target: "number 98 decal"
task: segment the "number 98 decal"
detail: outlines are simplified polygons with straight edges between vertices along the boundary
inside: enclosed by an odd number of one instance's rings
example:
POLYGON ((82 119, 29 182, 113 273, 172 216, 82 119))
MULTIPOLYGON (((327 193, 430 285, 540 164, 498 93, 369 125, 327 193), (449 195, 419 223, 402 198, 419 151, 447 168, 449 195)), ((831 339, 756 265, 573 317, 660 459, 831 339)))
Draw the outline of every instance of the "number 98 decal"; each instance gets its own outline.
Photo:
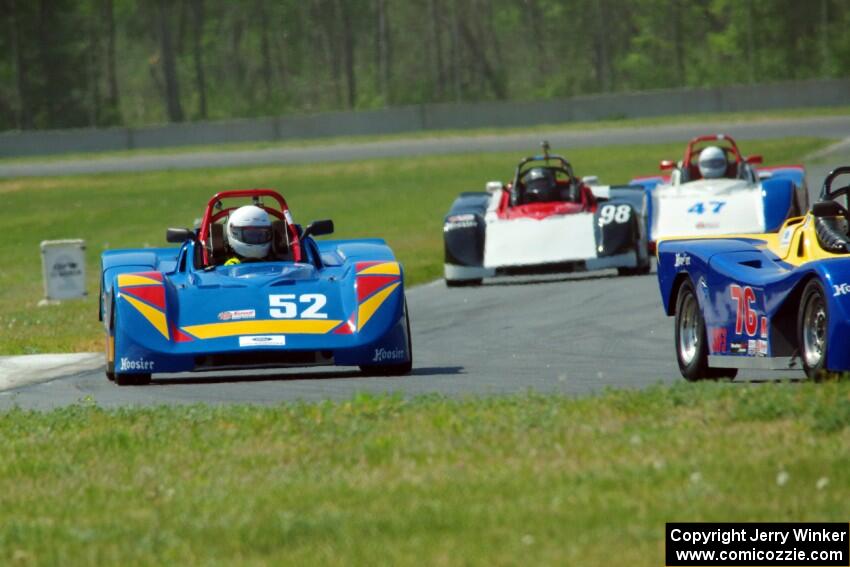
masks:
POLYGON ((297 318, 306 319, 328 319, 328 314, 320 312, 327 302, 327 297, 323 294, 303 294, 297 297, 297 303, 295 294, 269 295, 270 317, 277 319, 293 319, 297 318))
POLYGON ((618 224, 626 223, 630 219, 631 213, 631 207, 625 204, 617 205, 608 204, 602 207, 599 211, 599 226, 604 226, 614 222, 618 224))

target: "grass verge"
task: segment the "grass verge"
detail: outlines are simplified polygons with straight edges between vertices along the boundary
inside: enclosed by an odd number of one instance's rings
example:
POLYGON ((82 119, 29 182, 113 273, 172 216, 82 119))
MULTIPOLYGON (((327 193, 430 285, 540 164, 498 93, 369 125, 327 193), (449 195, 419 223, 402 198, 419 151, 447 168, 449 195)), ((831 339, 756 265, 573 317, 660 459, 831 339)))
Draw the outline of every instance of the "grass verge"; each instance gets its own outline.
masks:
POLYGON ((609 128, 639 128, 678 124, 710 123, 715 122, 732 123, 758 122, 767 120, 810 118, 850 115, 850 107, 841 106, 741 112, 694 114, 639 118, 616 118, 594 121, 585 121, 538 125, 531 129, 527 126, 517 127, 461 129, 407 132, 407 133, 364 136, 347 136, 279 141, 267 141, 150 148, 96 152, 83 152, 54 155, 0 158, 0 164, 53 162, 67 160, 122 158, 140 156, 223 151, 233 152, 281 148, 299 148, 349 143, 362 143, 411 139, 429 139, 450 137, 485 136, 524 134, 532 130, 537 133, 597 130, 609 128))
POLYGON ((637 392, 619 391, 582 399, 534 395, 477 399, 358 397, 348 402, 257 407, 164 407, 108 411, 82 404, 48 413, 8 410, 0 418, 0 564, 49 564, 370 565, 662 565, 665 521, 847 521, 846 503, 850 495, 850 384, 806 384, 743 386, 724 384, 683 384, 637 392))
MULTIPOLYGON (((285 195, 298 222, 306 223, 317 218, 334 218, 339 237, 385 237, 405 266, 408 285, 432 280, 442 274, 442 217, 460 191, 482 190, 487 179, 509 179, 519 155, 512 153, 371 160, 361 162, 79 176, 0 180, 0 194, 7 212, 3 217, 0 245, 0 353, 11 354, 101 350, 102 332, 96 317, 100 253, 106 249, 165 245, 164 232, 168 226, 191 226, 212 194, 225 189, 252 187, 275 187, 285 195), (39 241, 60 238, 82 238, 86 239, 89 298, 46 308, 35 307, 42 294, 39 241)), ((572 150, 568 154, 579 175, 598 174, 602 182, 623 183, 635 175, 656 172, 658 159, 679 157, 682 144, 661 144, 572 150)), ((787 163, 828 144, 827 139, 795 138, 746 142, 744 151, 763 154, 771 164, 787 163)))

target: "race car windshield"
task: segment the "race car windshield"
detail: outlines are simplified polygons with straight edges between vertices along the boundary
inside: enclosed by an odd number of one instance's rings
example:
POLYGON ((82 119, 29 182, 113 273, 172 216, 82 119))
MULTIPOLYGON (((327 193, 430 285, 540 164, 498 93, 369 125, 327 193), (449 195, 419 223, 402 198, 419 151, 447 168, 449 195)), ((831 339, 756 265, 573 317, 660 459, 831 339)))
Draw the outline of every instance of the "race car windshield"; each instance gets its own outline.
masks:
POLYGON ((250 226, 246 227, 232 227, 230 228, 232 236, 239 241, 248 244, 264 244, 270 242, 272 238, 272 231, 270 227, 255 227, 250 226))

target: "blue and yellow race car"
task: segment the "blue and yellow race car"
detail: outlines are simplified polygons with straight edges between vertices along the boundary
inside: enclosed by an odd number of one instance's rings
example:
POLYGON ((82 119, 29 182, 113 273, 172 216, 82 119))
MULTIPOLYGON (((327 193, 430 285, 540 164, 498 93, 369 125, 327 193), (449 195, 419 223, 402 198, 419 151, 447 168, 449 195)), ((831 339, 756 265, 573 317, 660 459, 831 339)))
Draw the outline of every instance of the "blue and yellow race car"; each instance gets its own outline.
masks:
POLYGON ((836 178, 850 174, 850 165, 833 170, 825 180, 820 197, 805 216, 788 219, 777 233, 732 235, 707 238, 662 240, 658 247, 658 278, 663 304, 667 314, 675 317, 675 343, 678 362, 682 375, 689 380, 735 376, 739 368, 772 369, 802 369, 811 379, 850 370, 850 350, 846 347, 850 332, 850 214, 847 207, 850 185, 832 188, 836 178))
POLYGON ((106 328, 107 376, 120 385, 149 384, 152 374, 212 370, 325 365, 358 366, 368 374, 397 375, 409 373, 412 365, 412 346, 401 265, 383 239, 317 241, 313 237, 333 232, 332 221, 316 221, 302 230, 294 221, 284 198, 272 189, 251 189, 217 193, 209 201, 198 229, 168 229, 167 241, 181 244, 179 248, 144 249, 107 251, 102 256, 100 317, 106 328), (233 262, 225 232, 226 223, 237 202, 249 200, 270 218, 270 257, 259 261, 233 262))

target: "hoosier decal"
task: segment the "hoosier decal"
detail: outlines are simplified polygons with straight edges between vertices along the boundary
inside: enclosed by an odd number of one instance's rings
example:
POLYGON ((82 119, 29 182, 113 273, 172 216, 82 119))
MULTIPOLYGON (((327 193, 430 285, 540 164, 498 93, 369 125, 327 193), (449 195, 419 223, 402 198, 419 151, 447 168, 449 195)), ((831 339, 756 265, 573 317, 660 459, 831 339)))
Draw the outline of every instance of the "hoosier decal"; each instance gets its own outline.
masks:
POLYGON ((402 349, 395 349, 391 350, 380 348, 375 350, 372 362, 397 361, 405 359, 405 351, 402 349))
POLYGON ((131 359, 127 357, 122 357, 120 360, 120 365, 119 370, 121 371, 132 370, 153 371, 155 362, 143 359, 131 359))

